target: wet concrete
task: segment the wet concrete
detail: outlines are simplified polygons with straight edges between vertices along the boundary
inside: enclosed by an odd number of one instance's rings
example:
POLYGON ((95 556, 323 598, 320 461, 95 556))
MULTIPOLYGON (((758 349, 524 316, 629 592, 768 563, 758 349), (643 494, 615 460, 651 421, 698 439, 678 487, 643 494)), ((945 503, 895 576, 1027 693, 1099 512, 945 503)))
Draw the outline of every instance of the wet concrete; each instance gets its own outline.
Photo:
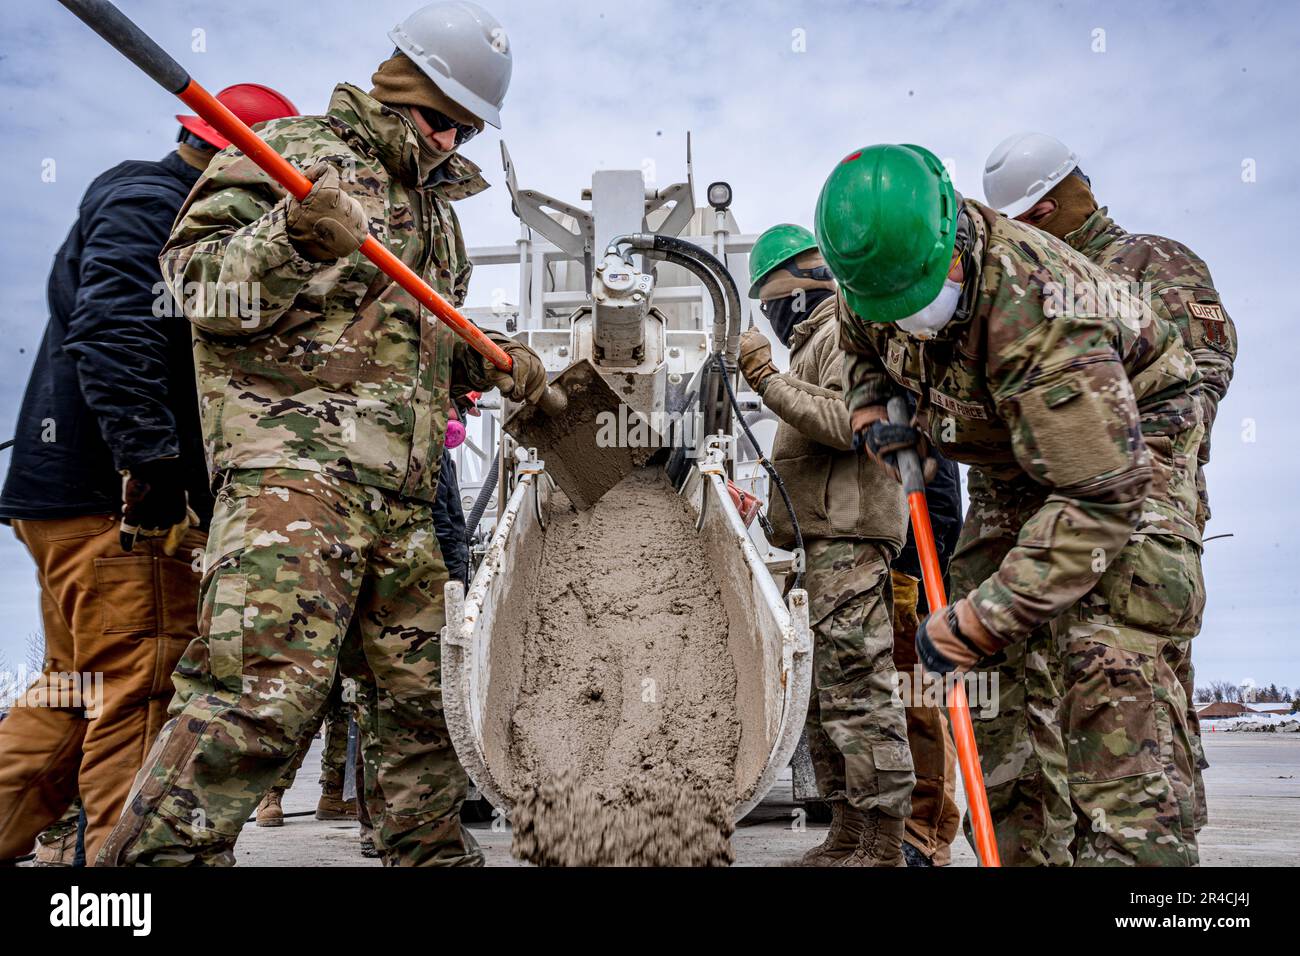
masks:
POLYGON ((562 494, 552 496, 539 566, 521 593, 522 613, 499 625, 493 642, 519 651, 493 659, 496 676, 488 702, 489 726, 501 728, 500 759, 492 766, 505 793, 515 801, 516 854, 527 861, 551 865, 724 865, 732 861, 728 841, 735 802, 740 723, 736 708, 736 668, 728 647, 729 625, 718 583, 699 542, 692 513, 657 468, 632 473, 589 511, 576 511, 562 494))

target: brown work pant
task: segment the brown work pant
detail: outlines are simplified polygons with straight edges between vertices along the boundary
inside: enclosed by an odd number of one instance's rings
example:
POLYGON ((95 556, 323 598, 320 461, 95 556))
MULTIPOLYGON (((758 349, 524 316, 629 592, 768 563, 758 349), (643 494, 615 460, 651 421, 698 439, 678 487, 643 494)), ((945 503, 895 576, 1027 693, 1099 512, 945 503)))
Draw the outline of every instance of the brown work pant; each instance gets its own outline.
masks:
MULTIPOLYGON (((950 735, 947 715, 942 708, 915 706, 905 701, 907 734, 916 780, 912 795, 912 811, 906 822, 905 840, 938 865, 946 865, 950 860, 950 846, 960 827, 960 814, 955 801, 957 767, 955 748, 950 735)), ((894 596, 894 665, 899 674, 911 674, 919 663, 915 648, 915 636, 918 625, 918 582, 906 574, 891 571, 894 596)))
POLYGON ((48 520, 14 520, 14 532, 36 560, 46 649, 43 673, 0 724, 0 861, 30 852, 37 834, 60 817, 80 792, 87 813, 86 858, 92 862, 120 815, 132 782, 167 715, 173 667, 197 631, 199 564, 207 536, 191 529, 173 558, 164 555, 159 542, 140 539, 130 554, 121 550, 116 516, 104 515, 48 520), (94 687, 103 686, 97 700, 94 687))

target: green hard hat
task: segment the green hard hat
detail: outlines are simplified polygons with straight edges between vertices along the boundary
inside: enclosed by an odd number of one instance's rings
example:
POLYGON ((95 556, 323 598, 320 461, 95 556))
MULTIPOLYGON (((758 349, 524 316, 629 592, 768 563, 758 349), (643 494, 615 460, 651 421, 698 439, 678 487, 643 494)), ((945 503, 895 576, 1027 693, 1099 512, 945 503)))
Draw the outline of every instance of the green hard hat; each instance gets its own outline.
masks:
POLYGON ((759 289, 767 275, 783 263, 805 251, 816 248, 817 242, 812 232, 806 228, 798 225, 784 223, 770 228, 760 235, 750 252, 749 263, 751 286, 749 292, 749 298, 758 298, 759 289))
POLYGON ((934 154, 919 146, 882 144, 849 153, 834 169, 821 190, 815 213, 816 237, 823 256, 842 289, 848 305, 864 321, 884 323, 895 322, 924 308, 938 296, 949 270, 957 231, 958 201, 946 169, 934 154))

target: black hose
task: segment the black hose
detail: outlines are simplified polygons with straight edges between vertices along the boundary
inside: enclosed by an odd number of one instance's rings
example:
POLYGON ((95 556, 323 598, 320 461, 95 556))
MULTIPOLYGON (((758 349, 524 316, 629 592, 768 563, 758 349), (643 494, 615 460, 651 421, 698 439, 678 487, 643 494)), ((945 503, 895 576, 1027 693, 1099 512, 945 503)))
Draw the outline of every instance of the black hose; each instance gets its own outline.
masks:
POLYGON ((726 317, 728 313, 722 285, 715 274, 695 258, 674 250, 653 248, 641 250, 647 258, 660 259, 688 270, 699 279, 712 299, 715 314, 726 317))
POLYGON ((491 465, 478 495, 466 520, 466 542, 471 541, 492 496, 495 493, 499 474, 500 455, 499 451, 493 457, 491 465))
MULTIPOLYGON (((790 519, 800 564, 807 559, 800 527, 790 498, 781 477, 769 460, 761 451, 761 447, 750 430, 734 394, 723 355, 720 351, 714 353, 713 358, 715 363, 721 366, 722 376, 729 400, 746 438, 757 452, 757 460, 764 469, 777 489, 788 512, 790 519)), ((801 588, 803 571, 800 567, 795 573, 792 588, 801 588)))
MULTIPOLYGON (((722 286, 717 277, 707 266, 689 254, 665 248, 641 248, 640 250, 647 258, 663 260, 687 270, 698 278, 713 302, 714 315, 722 318, 725 328, 727 315, 722 286)), ((724 412, 726 407, 721 405, 721 391, 710 377, 709 381, 701 381, 701 407, 705 415, 704 429, 706 434, 711 434, 718 430, 726 431, 730 427, 725 415, 718 415, 720 406, 724 412), (704 388, 710 386, 707 394, 704 388)), ((692 251, 699 251, 697 247, 686 244, 692 251)), ((715 348, 722 349, 722 343, 715 343, 715 348)))
MULTIPOLYGON (((725 264, 711 253, 699 246, 676 237, 655 233, 652 237, 653 248, 657 251, 673 253, 701 264, 713 273, 713 278, 726 292, 727 306, 724 343, 714 342, 715 353, 723 353, 734 361, 737 357, 742 317, 740 298, 735 282, 725 264)), ((724 413, 720 420, 721 430, 730 431, 730 423, 724 413)), ((644 242, 644 237, 637 237, 638 241, 633 243, 634 248, 644 242)), ((730 381, 725 385, 729 394, 733 391, 730 381)), ((720 367, 724 377, 727 373, 725 364, 720 367)), ((733 400, 732 407, 740 414, 733 400)), ((700 274, 697 270, 691 269, 696 275, 700 274)), ((721 401, 718 395, 715 401, 721 401)))
MULTIPOLYGON (((725 291, 727 307, 724 311, 715 310, 715 316, 725 315, 725 350, 729 357, 736 358, 742 318, 741 302, 738 290, 726 265, 710 252, 698 245, 678 238, 657 233, 638 233, 619 236, 612 240, 607 248, 612 251, 617 251, 618 247, 626 245, 644 254, 651 250, 676 253, 711 271, 714 278, 725 291)), ((699 269, 678 263, 699 276, 699 269)), ((724 343, 715 343, 716 348, 723 349, 724 343)))
MULTIPOLYGON (((711 269, 727 294, 727 317, 726 354, 734 359, 737 351, 742 315, 740 296, 730 273, 725 264, 715 256, 700 246, 676 237, 656 233, 653 240, 655 249, 674 252, 695 259, 711 269)), ((715 350, 722 350, 721 344, 715 343, 715 350)))

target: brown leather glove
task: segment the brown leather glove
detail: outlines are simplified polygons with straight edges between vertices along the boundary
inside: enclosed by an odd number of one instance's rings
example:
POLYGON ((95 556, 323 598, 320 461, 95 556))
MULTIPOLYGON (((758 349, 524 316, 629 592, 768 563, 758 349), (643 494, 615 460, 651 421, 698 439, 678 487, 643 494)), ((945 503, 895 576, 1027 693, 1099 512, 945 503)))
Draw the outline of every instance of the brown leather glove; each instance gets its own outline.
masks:
POLYGON ((315 184, 302 202, 290 197, 287 208, 286 227, 290 241, 303 257, 318 262, 331 262, 350 255, 357 250, 368 236, 368 218, 362 205, 342 188, 338 169, 324 161, 312 165, 304 175, 315 184))
POLYGON ((942 674, 968 670, 982 660, 1001 650, 1006 645, 987 631, 977 617, 968 599, 964 598, 940 609, 923 620, 918 628, 915 641, 918 657, 930 672, 942 674))
POLYGON ((541 358, 527 345, 500 332, 486 331, 487 337, 504 350, 514 363, 511 372, 500 371, 484 357, 486 376, 493 387, 498 388, 504 398, 517 402, 536 403, 547 387, 547 373, 541 358))
POLYGON ((773 363, 771 357, 771 346, 767 338, 752 325, 741 337, 739 343, 739 366, 744 379, 755 392, 761 392, 762 385, 772 375, 778 374, 778 370, 773 363))

